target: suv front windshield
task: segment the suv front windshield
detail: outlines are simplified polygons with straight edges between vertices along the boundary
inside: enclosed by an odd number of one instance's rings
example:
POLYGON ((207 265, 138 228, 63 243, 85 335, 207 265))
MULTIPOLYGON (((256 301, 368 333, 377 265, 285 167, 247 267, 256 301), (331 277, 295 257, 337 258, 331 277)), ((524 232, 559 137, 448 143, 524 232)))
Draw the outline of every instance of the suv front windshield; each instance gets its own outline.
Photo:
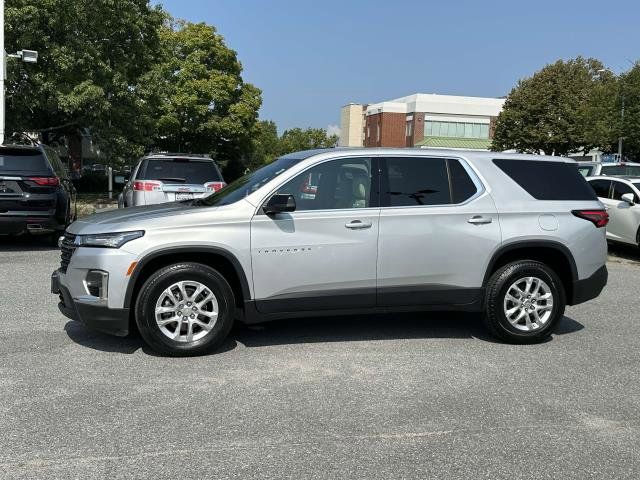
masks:
POLYGON ((302 158, 283 157, 253 172, 247 174, 234 181, 222 189, 206 197, 192 202, 196 205, 211 206, 220 206, 232 204, 242 199, 251 194, 277 176, 301 161, 302 158))

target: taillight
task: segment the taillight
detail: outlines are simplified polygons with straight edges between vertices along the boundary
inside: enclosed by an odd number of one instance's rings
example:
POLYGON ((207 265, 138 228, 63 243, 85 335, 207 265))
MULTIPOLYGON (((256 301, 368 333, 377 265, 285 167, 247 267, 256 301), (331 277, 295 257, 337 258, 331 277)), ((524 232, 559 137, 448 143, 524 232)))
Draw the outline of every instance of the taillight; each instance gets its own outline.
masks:
POLYGON ((60 181, 58 177, 30 177, 27 179, 41 186, 58 186, 60 185, 60 181))
POLYGON ((209 182, 204 184, 205 186, 208 190, 216 192, 222 189, 222 188, 226 186, 226 182, 209 182))
POLYGON ((601 228, 606 226, 609 221, 609 214, 604 210, 573 210, 572 214, 578 217, 592 222, 597 228, 601 228))
POLYGON ((152 191, 161 189, 161 182, 153 181, 146 181, 136 180, 133 184, 133 190, 140 191, 152 191))

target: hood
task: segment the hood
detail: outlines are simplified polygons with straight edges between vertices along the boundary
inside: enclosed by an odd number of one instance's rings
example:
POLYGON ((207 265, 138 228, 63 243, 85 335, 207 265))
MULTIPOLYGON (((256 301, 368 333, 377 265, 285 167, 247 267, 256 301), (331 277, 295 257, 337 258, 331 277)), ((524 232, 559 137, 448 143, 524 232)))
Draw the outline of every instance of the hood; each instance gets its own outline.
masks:
POLYGON ((218 207, 210 207, 194 206, 187 202, 173 202, 147 206, 143 206, 115 209, 93 214, 82 218, 69 226, 68 231, 75 234, 102 233, 142 229, 166 225, 168 217, 191 213, 215 210, 218 207))

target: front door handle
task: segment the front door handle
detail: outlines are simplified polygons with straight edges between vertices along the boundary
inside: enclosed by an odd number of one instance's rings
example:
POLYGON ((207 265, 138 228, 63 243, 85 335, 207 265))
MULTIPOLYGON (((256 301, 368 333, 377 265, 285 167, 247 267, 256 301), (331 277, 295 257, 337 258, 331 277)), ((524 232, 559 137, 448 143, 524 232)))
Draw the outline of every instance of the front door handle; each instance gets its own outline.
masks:
POLYGON ((478 225, 483 224, 487 224, 492 223, 492 218, 490 217, 485 217, 478 215, 472 217, 467 220, 468 223, 478 225))
POLYGON ((345 224, 345 227, 351 229, 367 229, 371 227, 373 223, 369 222, 363 222, 360 220, 354 220, 350 222, 345 224))

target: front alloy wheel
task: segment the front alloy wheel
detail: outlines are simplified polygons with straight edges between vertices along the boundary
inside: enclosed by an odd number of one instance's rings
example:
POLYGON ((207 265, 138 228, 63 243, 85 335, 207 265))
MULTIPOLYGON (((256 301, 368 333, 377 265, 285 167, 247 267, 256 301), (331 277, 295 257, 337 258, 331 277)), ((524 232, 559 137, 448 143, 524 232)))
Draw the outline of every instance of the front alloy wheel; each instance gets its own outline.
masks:
POLYGON ((143 338, 155 351, 176 356, 196 355, 208 352, 221 344, 228 334, 233 323, 235 304, 233 292, 225 278, 215 269, 199 263, 185 262, 164 267, 152 274, 143 285, 136 302, 136 322, 143 338))
POLYGON ((157 301, 155 310, 156 322, 161 332, 170 339, 179 342, 192 342, 201 339, 214 327, 218 317, 219 306, 215 295, 202 283, 195 281, 182 281, 173 284, 162 292, 157 301))

